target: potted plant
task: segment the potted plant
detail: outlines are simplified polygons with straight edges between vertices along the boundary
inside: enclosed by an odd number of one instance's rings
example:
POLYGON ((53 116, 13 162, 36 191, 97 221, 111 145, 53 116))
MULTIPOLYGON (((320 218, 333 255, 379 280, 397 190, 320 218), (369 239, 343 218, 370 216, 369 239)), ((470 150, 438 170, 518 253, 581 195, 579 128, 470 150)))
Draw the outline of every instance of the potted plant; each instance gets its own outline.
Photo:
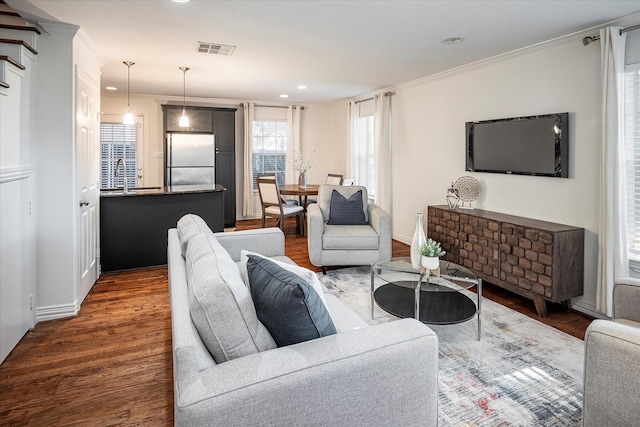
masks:
POLYGON ((441 248, 441 244, 430 238, 421 246, 420 251, 422 256, 421 259, 421 263, 424 268, 428 270, 435 270, 439 268, 439 257, 443 256, 446 252, 441 248))

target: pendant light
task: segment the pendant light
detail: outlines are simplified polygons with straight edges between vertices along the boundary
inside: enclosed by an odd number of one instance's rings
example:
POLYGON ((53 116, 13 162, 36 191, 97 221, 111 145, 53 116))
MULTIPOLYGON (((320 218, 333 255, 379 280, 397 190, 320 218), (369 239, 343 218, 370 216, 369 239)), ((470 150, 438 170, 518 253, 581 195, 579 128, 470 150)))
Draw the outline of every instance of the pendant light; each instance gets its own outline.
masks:
POLYGON ((191 68, 184 66, 178 67, 183 73, 183 108, 179 123, 179 127, 190 127, 189 119, 186 113, 186 72, 191 68))
POLYGON ((130 67, 136 63, 129 61, 122 61, 128 67, 127 78, 127 109, 126 113, 124 117, 123 124, 130 125, 135 124, 134 118, 130 110, 130 67))

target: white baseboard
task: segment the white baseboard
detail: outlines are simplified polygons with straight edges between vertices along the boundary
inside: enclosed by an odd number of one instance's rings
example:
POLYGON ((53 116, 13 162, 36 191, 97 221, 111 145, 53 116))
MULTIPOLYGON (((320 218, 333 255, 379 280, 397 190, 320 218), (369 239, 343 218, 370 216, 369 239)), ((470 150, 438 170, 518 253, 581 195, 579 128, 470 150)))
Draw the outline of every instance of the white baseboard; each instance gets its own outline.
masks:
POLYGON ((393 233, 392 238, 392 239, 408 245, 410 246, 412 242, 412 237, 408 237, 397 233, 393 233))
POLYGON ((577 311, 597 319, 609 319, 607 316, 597 310, 594 303, 581 299, 576 302, 575 299, 571 301, 571 308, 577 311))
POLYGON ((79 310, 79 308, 76 303, 72 304, 68 304, 52 306, 40 307, 36 307, 36 323, 43 321, 45 321, 69 317, 76 317, 79 310))

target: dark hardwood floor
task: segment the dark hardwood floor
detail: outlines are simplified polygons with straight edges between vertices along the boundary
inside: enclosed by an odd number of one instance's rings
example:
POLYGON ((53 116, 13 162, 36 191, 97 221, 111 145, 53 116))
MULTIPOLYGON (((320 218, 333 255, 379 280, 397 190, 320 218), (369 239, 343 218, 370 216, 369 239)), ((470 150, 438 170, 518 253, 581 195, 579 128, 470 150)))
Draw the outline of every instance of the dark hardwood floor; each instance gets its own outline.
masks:
MULTIPOLYGON (((140 270, 103 274, 86 299, 77 317, 43 322, 27 334, 0 367, 0 426, 51 426, 70 425, 85 426, 138 425, 171 426, 173 422, 173 403, 171 329, 166 266, 140 270)), ((532 302, 487 283, 483 292, 486 297, 581 339, 591 319, 577 312, 565 312, 560 305, 551 304, 548 318, 538 318, 532 302)), ((316 271, 321 270, 309 264, 306 238, 295 233, 294 220, 286 223, 286 254, 297 263, 316 271)), ((407 245, 393 241, 393 256, 406 256, 410 253, 407 245)), ((238 222, 237 229, 257 228, 261 224, 256 220, 238 222)))

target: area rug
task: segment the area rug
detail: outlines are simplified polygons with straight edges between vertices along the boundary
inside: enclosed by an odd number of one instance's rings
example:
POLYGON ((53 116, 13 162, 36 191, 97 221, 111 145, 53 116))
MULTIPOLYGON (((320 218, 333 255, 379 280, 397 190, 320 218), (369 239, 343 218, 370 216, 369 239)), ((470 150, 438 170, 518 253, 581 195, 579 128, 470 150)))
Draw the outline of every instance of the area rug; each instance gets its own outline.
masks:
MULTIPOLYGON (((439 415, 441 427, 574 426, 580 426, 582 401, 583 341, 541 323, 506 307, 484 298, 482 304, 482 340, 477 342, 477 317, 457 325, 429 325, 439 337, 439 415)), ((354 267, 327 271, 327 275, 317 274, 324 286, 371 325, 397 319, 376 306, 371 318, 370 273, 369 267, 354 267)), ((467 293, 476 301, 475 294, 467 293)))

